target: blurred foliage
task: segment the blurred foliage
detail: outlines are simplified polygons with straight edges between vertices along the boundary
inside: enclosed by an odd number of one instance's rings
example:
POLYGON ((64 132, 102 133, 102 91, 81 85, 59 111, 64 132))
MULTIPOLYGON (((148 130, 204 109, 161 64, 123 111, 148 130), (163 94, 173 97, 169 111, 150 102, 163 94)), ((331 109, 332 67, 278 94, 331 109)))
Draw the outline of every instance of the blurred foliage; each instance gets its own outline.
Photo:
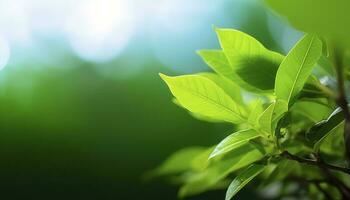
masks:
MULTIPOLYGON (((175 150, 192 145, 211 146, 234 130, 231 124, 213 124, 194 119, 170 101, 171 97, 158 75, 159 71, 169 74, 179 73, 177 66, 167 66, 156 57, 147 38, 135 39, 123 53, 113 60, 105 63, 95 63, 83 61, 71 52, 70 48, 52 32, 41 34, 35 36, 35 41, 39 44, 33 48, 25 43, 11 46, 11 57, 9 63, 0 73, 0 106, 2 113, 0 117, 0 155, 2 159, 0 170, 2 198, 7 199, 83 199, 137 199, 141 196, 145 199, 176 199, 176 189, 166 185, 160 181, 145 184, 141 179, 144 172, 153 168, 175 150)), ((259 1, 235 1, 225 2, 224 11, 227 21, 221 24, 221 18, 217 20, 217 26, 230 26, 239 28, 255 37, 270 49, 281 50, 280 44, 267 25, 269 21, 269 14, 259 1)), ((199 46, 191 46, 190 51, 196 56, 194 51, 205 46, 217 45, 215 41, 215 33, 211 32, 212 22, 205 22, 206 29, 212 34, 199 46)), ((176 54, 176 60, 181 60, 192 72, 204 68, 205 64, 197 58, 196 66, 192 66, 193 60, 176 54)), ((209 192, 202 196, 194 197, 190 199, 216 199, 224 196, 222 192, 209 192)), ((250 198, 257 198, 249 187, 240 195, 250 198)), ((199 28, 193 31, 189 37, 189 41, 202 33, 203 29, 199 28)), ((176 36, 172 37, 179 49, 186 47, 176 36)), ((143 28, 137 35, 145 35, 143 28)))

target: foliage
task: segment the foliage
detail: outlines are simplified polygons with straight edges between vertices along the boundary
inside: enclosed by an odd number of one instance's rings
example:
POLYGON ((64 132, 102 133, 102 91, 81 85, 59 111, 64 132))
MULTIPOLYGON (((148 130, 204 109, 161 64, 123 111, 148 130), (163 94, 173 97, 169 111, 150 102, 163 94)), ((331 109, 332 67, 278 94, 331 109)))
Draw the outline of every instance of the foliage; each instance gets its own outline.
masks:
MULTIPOLYGON (((281 184, 276 196, 303 195, 313 199, 350 199, 350 169, 348 168, 349 146, 347 141, 350 136, 350 117, 345 90, 347 73, 346 62, 348 37, 342 41, 344 31, 331 31, 321 23, 314 23, 316 19, 309 13, 299 16, 299 6, 313 10, 311 1, 289 1, 267 0, 268 4, 280 13, 285 14, 296 26, 308 31, 285 56, 264 47, 261 43, 251 36, 237 30, 216 28, 216 31, 222 50, 202 50, 197 52, 214 72, 179 76, 160 75, 167 85, 175 98, 174 102, 188 111, 198 119, 214 122, 223 122, 235 124, 237 130, 213 147, 205 148, 188 148, 174 154, 161 166, 152 173, 159 175, 172 175, 182 186, 179 192, 180 198, 227 186, 226 200, 232 199, 243 187, 256 177, 260 179, 260 190, 265 191, 273 184, 281 184), (331 80, 337 79, 338 87, 334 88, 326 82, 321 80, 331 80), (288 189, 291 184, 298 185, 295 189, 288 189), (334 65, 335 75, 331 72, 334 65)), ((327 8, 324 0, 314 10, 317 15, 327 8)), ((333 16, 323 22, 336 20, 333 16)), ((344 7, 345 0, 338 4, 344 7)), ((341 24, 349 19, 342 18, 341 24)), ((335 24, 329 24, 330 29, 335 24)))

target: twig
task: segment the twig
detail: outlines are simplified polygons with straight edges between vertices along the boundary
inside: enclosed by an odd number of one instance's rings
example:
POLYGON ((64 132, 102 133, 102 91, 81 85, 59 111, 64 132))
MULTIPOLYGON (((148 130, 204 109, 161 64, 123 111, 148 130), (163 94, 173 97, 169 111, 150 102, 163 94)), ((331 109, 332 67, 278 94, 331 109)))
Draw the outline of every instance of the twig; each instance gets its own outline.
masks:
POLYGON ((287 151, 283 151, 280 155, 288 159, 296 161, 300 163, 316 166, 320 167, 324 167, 324 168, 336 171, 339 171, 350 175, 350 169, 348 168, 341 167, 332 165, 322 162, 318 161, 319 160, 314 160, 302 158, 292 154, 287 151))
POLYGON ((350 199, 350 190, 342 181, 338 180, 338 178, 332 174, 331 174, 329 170, 332 170, 342 172, 348 174, 350 174, 350 169, 336 166, 325 163, 317 154, 316 156, 316 160, 302 158, 292 154, 287 151, 283 151, 280 155, 285 158, 296 161, 300 163, 305 164, 316 166, 320 168, 326 176, 330 183, 331 183, 336 186, 342 195, 342 198, 345 200, 350 199))

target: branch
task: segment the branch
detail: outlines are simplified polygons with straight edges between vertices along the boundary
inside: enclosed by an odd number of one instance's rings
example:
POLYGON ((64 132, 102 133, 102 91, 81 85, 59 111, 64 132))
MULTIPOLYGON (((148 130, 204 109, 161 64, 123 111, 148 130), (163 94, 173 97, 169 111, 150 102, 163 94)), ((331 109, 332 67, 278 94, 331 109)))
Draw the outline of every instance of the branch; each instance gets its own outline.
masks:
POLYGON ((319 160, 314 160, 302 158, 292 154, 287 151, 283 151, 280 155, 285 158, 296 161, 300 163, 316 166, 320 167, 321 168, 325 168, 336 171, 342 172, 350 175, 350 169, 348 168, 341 167, 332 165, 322 162, 318 161, 319 160))
POLYGON ((348 174, 350 174, 350 169, 336 166, 325 163, 323 160, 316 156, 316 160, 307 159, 299 157, 290 153, 287 151, 283 151, 280 155, 285 158, 296 161, 300 163, 316 166, 320 168, 325 174, 330 182, 331 183, 337 186, 337 187, 342 195, 342 199, 350 199, 350 190, 343 182, 339 180, 333 175, 328 171, 331 170, 342 172, 348 174))
POLYGON ((333 57, 334 67, 336 72, 338 85, 338 96, 336 100, 338 105, 342 108, 344 115, 345 120, 344 133, 344 137, 346 150, 346 154, 348 158, 349 161, 350 159, 350 112, 348 107, 348 103, 346 97, 345 87, 344 80, 344 71, 343 54, 341 49, 334 47, 333 50, 333 57))

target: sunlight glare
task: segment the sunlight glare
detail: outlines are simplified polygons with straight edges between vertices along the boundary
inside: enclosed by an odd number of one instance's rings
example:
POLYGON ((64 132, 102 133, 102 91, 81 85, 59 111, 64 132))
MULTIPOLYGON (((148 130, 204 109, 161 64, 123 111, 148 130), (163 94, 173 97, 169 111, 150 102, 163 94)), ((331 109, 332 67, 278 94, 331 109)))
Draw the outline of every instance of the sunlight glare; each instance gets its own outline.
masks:
POLYGON ((72 47, 79 57, 88 61, 97 62, 105 62, 112 59, 122 51, 129 41, 134 29, 134 19, 132 7, 125 1, 115 0, 89 0, 89 1, 82 3, 71 17, 68 17, 69 21, 67 26, 68 38, 72 47))

